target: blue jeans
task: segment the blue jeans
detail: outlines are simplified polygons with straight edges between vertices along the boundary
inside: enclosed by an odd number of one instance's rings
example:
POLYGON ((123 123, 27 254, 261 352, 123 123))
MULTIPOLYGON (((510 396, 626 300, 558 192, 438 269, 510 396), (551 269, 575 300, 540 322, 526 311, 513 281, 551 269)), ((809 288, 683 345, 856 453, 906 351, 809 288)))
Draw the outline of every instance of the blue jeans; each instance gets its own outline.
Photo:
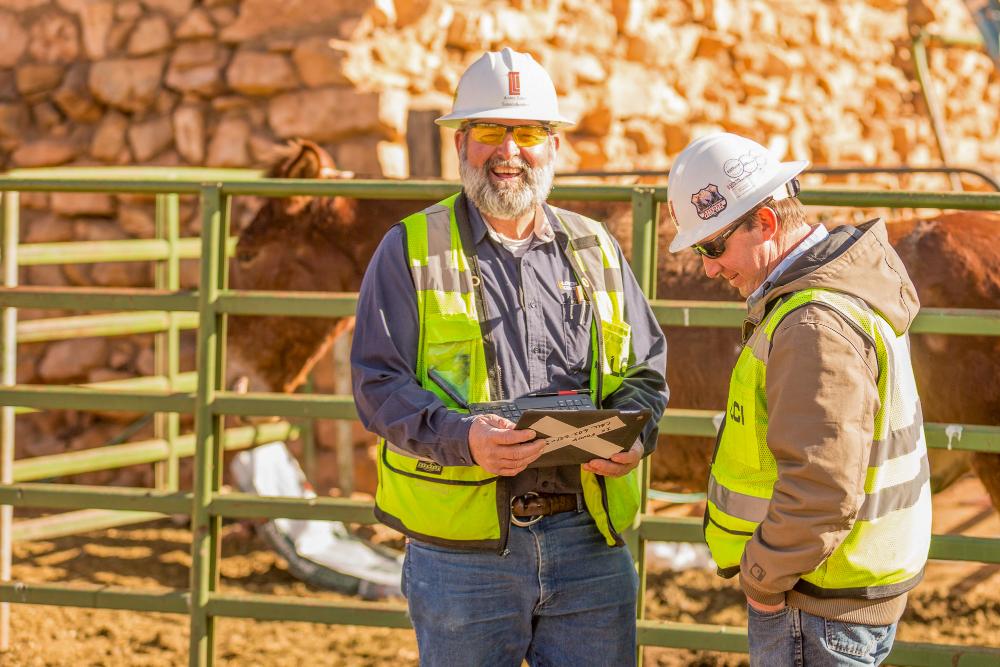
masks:
POLYGON ((636 599, 639 580, 627 548, 609 548, 588 513, 565 512, 545 517, 530 527, 511 526, 508 555, 501 557, 496 552, 462 551, 408 539, 402 581, 417 639, 421 665, 451 667, 462 666, 519 667, 525 659, 533 666, 634 666, 636 657, 636 599))
POLYGON ((885 659, 892 647, 897 625, 873 626, 848 623, 822 618, 789 606, 777 612, 759 612, 748 605, 748 627, 751 667, 781 667, 785 666, 808 667, 832 666, 847 667, 878 665, 885 659))

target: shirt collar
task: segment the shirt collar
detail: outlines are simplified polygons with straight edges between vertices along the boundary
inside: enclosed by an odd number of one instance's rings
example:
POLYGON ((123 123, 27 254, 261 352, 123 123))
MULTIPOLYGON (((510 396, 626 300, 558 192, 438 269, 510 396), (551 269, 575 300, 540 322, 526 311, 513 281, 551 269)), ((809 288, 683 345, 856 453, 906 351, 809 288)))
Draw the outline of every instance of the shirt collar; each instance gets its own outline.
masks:
MULTIPOLYGON (((554 230, 551 220, 552 214, 548 205, 543 203, 540 211, 536 212, 533 232, 535 237, 542 242, 549 242, 555 238, 554 230)), ((491 228, 485 220, 480 211, 466 195, 467 211, 473 234, 473 239, 477 244, 481 242, 491 228)))
POLYGON ((830 234, 822 224, 817 224, 808 235, 797 244, 789 253, 771 272, 764 281, 747 299, 748 308, 752 310, 754 305, 771 289, 780 275, 800 257, 811 248, 827 238, 830 234))

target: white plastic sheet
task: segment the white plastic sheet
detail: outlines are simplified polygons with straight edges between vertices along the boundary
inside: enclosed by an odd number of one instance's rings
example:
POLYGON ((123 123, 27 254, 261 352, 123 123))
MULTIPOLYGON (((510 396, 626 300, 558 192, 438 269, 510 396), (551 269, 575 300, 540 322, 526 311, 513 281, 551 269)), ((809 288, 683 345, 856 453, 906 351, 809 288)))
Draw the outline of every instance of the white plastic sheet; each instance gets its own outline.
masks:
MULTIPOLYGON (((308 583, 371 599, 400 595, 402 556, 371 544, 351 534, 342 522, 288 519, 276 519, 259 527, 259 532, 272 547, 287 560, 292 574, 308 583)), ((282 442, 273 442, 239 453, 230 465, 235 481, 241 491, 266 496, 316 498, 297 462, 282 442)))

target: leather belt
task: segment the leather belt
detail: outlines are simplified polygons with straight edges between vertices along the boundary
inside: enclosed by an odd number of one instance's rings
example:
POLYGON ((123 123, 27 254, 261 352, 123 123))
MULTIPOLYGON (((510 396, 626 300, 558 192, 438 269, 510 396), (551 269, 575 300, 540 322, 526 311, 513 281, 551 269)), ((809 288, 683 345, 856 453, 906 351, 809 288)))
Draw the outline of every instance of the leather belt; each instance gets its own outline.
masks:
POLYGON ((547 494, 531 492, 511 498, 511 522, 519 526, 529 526, 535 523, 545 516, 568 511, 581 511, 583 506, 582 494, 567 493, 547 494))

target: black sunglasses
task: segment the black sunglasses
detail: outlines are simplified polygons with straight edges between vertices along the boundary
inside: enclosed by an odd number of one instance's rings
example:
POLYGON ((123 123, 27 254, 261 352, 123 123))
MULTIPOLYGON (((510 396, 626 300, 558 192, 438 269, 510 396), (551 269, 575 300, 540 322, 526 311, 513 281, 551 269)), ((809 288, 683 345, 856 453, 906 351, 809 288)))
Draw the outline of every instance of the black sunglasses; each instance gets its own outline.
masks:
POLYGON ((691 249, 698 254, 711 259, 717 259, 726 251, 726 240, 746 223, 753 219, 754 216, 759 208, 755 208, 750 214, 744 216, 740 219, 732 226, 717 237, 709 241, 692 245, 691 249))
MULTIPOLYGON (((692 245, 691 249, 698 254, 711 259, 717 259, 726 251, 726 240, 745 224, 751 221, 755 218, 758 211, 769 206, 769 204, 773 201, 773 197, 769 197, 739 218, 731 227, 712 240, 692 245)), ((796 185, 798 181, 793 181, 796 185)))

